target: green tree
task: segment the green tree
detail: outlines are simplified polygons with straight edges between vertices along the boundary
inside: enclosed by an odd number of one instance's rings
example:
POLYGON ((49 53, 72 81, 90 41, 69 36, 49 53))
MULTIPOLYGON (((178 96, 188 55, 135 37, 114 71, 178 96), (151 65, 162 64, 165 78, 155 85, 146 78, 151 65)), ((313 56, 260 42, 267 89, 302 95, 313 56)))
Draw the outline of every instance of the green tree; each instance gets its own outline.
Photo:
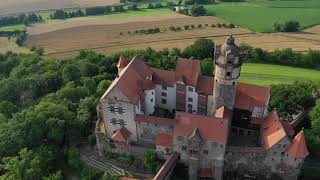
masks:
POLYGON ((67 64, 63 69, 62 73, 62 77, 64 81, 64 82, 75 81, 79 81, 79 80, 81 76, 79 68, 76 65, 72 64, 67 64))
POLYGON ((190 58, 191 57, 202 60, 202 59, 207 58, 213 58, 214 56, 214 42, 211 40, 203 38, 201 38, 197 40, 193 44, 185 48, 182 53, 184 57, 190 58))
POLYGON ((190 9, 190 12, 192 16, 202 16, 206 15, 207 11, 204 7, 205 6, 194 4, 196 5, 192 5, 190 9))
POLYGON ((1 101, 0 104, 0 113, 1 113, 7 117, 7 118, 11 118, 13 114, 17 112, 20 109, 17 106, 12 103, 8 101, 1 101))
POLYGON ((51 152, 46 152, 45 151, 46 155, 45 157, 49 157, 49 159, 46 159, 42 157, 39 153, 35 153, 31 150, 28 150, 24 148, 20 151, 18 156, 8 157, 3 158, 2 161, 1 167, 5 170, 4 174, 0 176, 0 179, 13 180, 35 180, 39 179, 39 180, 46 176, 48 173, 48 169, 47 167, 49 162, 52 158, 52 154, 49 153, 51 152))
POLYGON ((97 89, 97 96, 100 96, 107 90, 110 85, 111 85, 112 81, 108 80, 103 80, 98 84, 97 89))
POLYGON ((96 75, 97 73, 98 75, 98 69, 97 65, 94 64, 86 61, 84 61, 80 63, 80 72, 82 76, 91 77, 96 75))
POLYGON ((213 59, 209 58, 207 58, 201 61, 201 71, 203 75, 212 76, 214 67, 213 63, 213 59))
POLYGON ((150 169, 154 172, 156 172, 156 169, 158 164, 157 159, 157 155, 155 151, 151 150, 146 150, 144 154, 144 166, 148 168, 149 169, 150 169))
POLYGON ((282 118, 290 120, 292 119, 292 115, 296 114, 304 110, 313 106, 315 102, 315 97, 314 97, 316 89, 316 85, 314 83, 310 82, 296 82, 293 84, 284 84, 272 85, 271 88, 271 96, 269 106, 269 110, 276 109, 277 109, 279 116, 282 118))
POLYGON ((96 143, 96 139, 95 134, 90 134, 88 137, 88 142, 91 146, 95 146, 97 142, 96 143))
POLYGON ((57 171, 56 173, 51 174, 47 177, 44 177, 43 180, 63 180, 64 179, 61 171, 57 171))

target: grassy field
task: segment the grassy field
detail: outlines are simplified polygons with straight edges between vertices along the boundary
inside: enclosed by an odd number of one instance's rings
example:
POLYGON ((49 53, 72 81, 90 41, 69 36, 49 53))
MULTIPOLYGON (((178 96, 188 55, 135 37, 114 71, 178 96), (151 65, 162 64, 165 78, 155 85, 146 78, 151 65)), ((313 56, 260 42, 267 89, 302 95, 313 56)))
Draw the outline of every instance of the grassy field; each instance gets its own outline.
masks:
POLYGON ((25 30, 26 29, 25 25, 20 24, 20 25, 5 26, 1 27, 0 26, 0 31, 12 31, 21 30, 25 30))
POLYGON ((30 52, 28 48, 22 47, 20 47, 12 41, 9 41, 8 38, 4 37, 0 37, 0 53, 7 53, 5 52, 10 51, 18 53, 26 53, 30 52))
POLYGON ((320 82, 320 71, 292 67, 276 65, 265 64, 249 63, 245 63, 242 67, 240 81, 245 82, 261 85, 266 85, 284 83, 291 83, 297 80, 311 80, 320 82))
POLYGON ((210 5, 205 5, 211 15, 215 14, 215 15, 224 19, 232 23, 236 24, 254 31, 261 32, 272 32, 272 24, 276 21, 282 22, 290 20, 294 20, 299 21, 302 27, 306 27, 311 26, 316 24, 320 24, 320 20, 319 16, 320 12, 320 0, 289 0, 281 1, 277 0, 273 1, 265 0, 250 0, 252 1, 241 3, 222 3, 210 5))

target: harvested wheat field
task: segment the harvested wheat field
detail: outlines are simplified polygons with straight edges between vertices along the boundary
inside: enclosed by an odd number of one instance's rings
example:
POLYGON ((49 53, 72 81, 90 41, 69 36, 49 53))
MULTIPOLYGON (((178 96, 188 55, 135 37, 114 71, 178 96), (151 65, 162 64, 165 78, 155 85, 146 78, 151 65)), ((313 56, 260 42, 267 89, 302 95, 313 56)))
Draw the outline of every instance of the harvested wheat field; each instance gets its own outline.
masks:
POLYGON ((213 39, 216 44, 222 44, 227 36, 231 34, 236 35, 238 44, 244 43, 270 51, 278 49, 292 48, 297 51, 305 51, 311 49, 320 50, 320 27, 314 27, 303 32, 299 33, 274 33, 266 34, 254 33, 246 29, 240 28, 235 28, 231 29, 225 28, 210 27, 211 24, 216 24, 223 21, 214 17, 188 17, 176 14, 174 16, 168 15, 163 15, 139 17, 131 17, 124 19, 113 19, 103 20, 91 19, 69 21, 68 23, 59 23, 54 26, 40 26, 31 30, 31 34, 26 42, 26 46, 30 47, 34 45, 40 46, 45 48, 45 55, 49 57, 61 57, 72 56, 76 54, 82 49, 90 49, 103 54, 107 54, 118 51, 122 51, 126 49, 143 49, 149 47, 156 49, 170 48, 174 47, 183 48, 191 44, 197 39, 201 37, 213 39), (161 28, 161 33, 142 35, 128 35, 127 32, 143 29, 154 28, 157 27, 161 28), (200 24, 204 25, 208 23, 208 27, 196 28, 192 30, 186 30, 175 32, 168 29, 171 26, 180 27, 183 29, 184 25, 189 25, 191 24, 197 25, 200 24), (119 35, 121 31, 124 35, 119 35))
MULTIPOLYGON (((191 43, 196 39, 200 37, 217 36, 225 36, 229 34, 241 34, 252 33, 247 30, 239 28, 230 29, 222 28, 214 28, 208 27, 197 30, 187 30, 178 32, 174 32, 167 29, 171 26, 181 27, 192 24, 196 26, 200 24, 209 26, 223 21, 213 17, 188 17, 177 14, 168 16, 168 15, 147 16, 142 18, 135 17, 131 17, 124 19, 113 19, 103 22, 103 20, 97 21, 92 21, 92 23, 100 22, 102 25, 81 26, 58 30, 54 27, 50 27, 39 30, 41 27, 38 29, 31 30, 31 34, 26 41, 27 46, 37 45, 45 48, 45 54, 55 56, 62 56, 76 54, 82 49, 93 49, 99 52, 108 53, 125 49, 136 49, 145 48, 149 46, 156 49, 161 49, 167 47, 178 47, 182 48, 191 43), (156 28, 157 27, 161 29, 161 33, 145 35, 127 35, 128 30, 132 32, 136 30, 152 28, 156 28), (119 35, 121 31, 125 35, 119 35), (50 30, 53 32, 46 32, 50 30)), ((66 26, 74 26, 70 23, 65 23, 66 26)), ((84 23, 78 23, 82 25, 84 23)))
POLYGON ((71 8, 88 7, 97 6, 101 6, 117 4, 121 1, 119 0, 0 0, 0 17, 3 16, 14 15, 22 13, 26 13, 38 11, 42 11, 60 9, 65 8, 63 9, 71 8))

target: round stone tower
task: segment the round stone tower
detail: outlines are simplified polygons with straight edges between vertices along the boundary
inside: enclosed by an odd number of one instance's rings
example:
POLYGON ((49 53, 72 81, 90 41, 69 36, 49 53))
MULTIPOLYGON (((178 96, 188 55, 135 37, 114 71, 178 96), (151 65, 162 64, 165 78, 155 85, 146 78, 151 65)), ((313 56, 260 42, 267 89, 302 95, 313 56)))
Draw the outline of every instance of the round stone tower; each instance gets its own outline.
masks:
POLYGON ((235 45, 233 36, 229 36, 226 41, 221 47, 217 47, 215 51, 215 64, 214 77, 213 100, 212 113, 214 114, 216 110, 223 106, 225 106, 233 111, 235 100, 238 80, 240 76, 240 72, 243 59, 243 50, 236 45, 235 45))

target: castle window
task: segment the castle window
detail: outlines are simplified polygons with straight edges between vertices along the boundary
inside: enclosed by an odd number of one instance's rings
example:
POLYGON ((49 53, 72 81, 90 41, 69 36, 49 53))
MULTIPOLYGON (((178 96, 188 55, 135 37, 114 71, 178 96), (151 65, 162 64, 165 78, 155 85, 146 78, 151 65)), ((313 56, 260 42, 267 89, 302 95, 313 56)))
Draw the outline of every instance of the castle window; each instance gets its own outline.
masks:
POLYGON ((274 153, 273 151, 273 155, 276 155, 277 154, 276 150, 274 153))
POLYGON ((188 87, 188 91, 193 92, 194 88, 193 90, 193 87, 188 87))
POLYGON ((187 105, 189 109, 192 109, 192 104, 189 104, 187 105))
POLYGON ((235 85, 235 82, 231 83, 234 85, 235 85))
POLYGON ((123 127, 126 125, 125 121, 123 119, 119 119, 119 125, 123 127))
POLYGON ((227 72, 226 76, 230 76, 232 74, 229 72, 227 72))
POLYGON ((120 114, 124 114, 124 108, 120 107, 118 107, 118 113, 120 114))
POLYGON ((166 97, 167 95, 164 91, 163 93, 162 91, 161 96, 166 97))
POLYGON ((167 87, 166 86, 162 86, 162 88, 163 90, 167 90, 167 87))
POLYGON ((208 154, 208 150, 203 150, 203 154, 208 154))
POLYGON ((182 146, 182 150, 185 151, 186 150, 186 146, 182 146))
POLYGON ((192 98, 188 98, 188 102, 193 102, 193 99, 192 98))
POLYGON ((111 124, 116 125, 117 122, 115 118, 112 118, 110 121, 111 124))
POLYGON ((162 101, 162 104, 166 104, 167 103, 166 99, 162 99, 161 103, 162 101))
POLYGON ((285 154, 285 152, 281 152, 281 155, 284 156, 285 154))
POLYGON ((109 112, 114 113, 115 111, 115 107, 113 106, 109 106, 108 108, 109 112))
POLYGON ((153 98, 149 100, 151 101, 152 102, 153 102, 153 98))

